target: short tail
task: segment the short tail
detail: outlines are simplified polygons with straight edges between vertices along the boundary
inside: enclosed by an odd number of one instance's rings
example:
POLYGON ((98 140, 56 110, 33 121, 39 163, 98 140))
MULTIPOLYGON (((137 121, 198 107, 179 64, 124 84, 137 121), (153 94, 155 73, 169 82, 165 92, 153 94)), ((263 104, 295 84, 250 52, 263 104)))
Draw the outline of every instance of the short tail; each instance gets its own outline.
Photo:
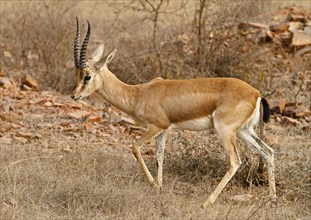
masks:
POLYGON ((263 107, 263 120, 265 123, 269 122, 270 118, 270 109, 269 104, 265 98, 261 98, 261 102, 263 107))

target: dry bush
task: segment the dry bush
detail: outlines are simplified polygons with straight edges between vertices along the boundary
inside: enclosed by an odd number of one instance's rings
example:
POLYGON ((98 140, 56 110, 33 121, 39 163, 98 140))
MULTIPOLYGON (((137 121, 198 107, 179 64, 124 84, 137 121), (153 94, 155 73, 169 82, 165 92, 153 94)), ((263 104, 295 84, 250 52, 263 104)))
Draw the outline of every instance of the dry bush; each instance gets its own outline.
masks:
POLYGON ((1 49, 12 53, 13 59, 4 59, 1 64, 4 68, 15 69, 24 73, 28 73, 34 76, 40 83, 44 89, 52 88, 59 91, 67 91, 70 84, 73 70, 73 65, 71 61, 72 51, 67 49, 72 47, 72 31, 69 27, 74 17, 74 2, 65 2, 67 3, 56 2, 52 3, 48 2, 32 2, 24 1, 22 2, 4 2, 1 12, 2 21, 7 24, 1 26, 2 42, 1 49))
MULTIPOLYGON (((73 65, 72 46, 75 29, 75 16, 79 16, 82 24, 89 18, 92 25, 92 34, 90 46, 90 51, 102 41, 106 43, 107 51, 115 47, 119 49, 115 64, 110 67, 115 71, 118 77, 127 82, 133 83, 144 82, 158 76, 166 78, 186 78, 208 76, 213 75, 224 76, 229 74, 233 67, 241 63, 247 55, 242 56, 237 52, 242 43, 230 43, 237 33, 235 27, 238 20, 242 15, 253 14, 251 4, 246 1, 238 1, 233 3, 208 0, 192 1, 147 1, 143 0, 125 3, 73 2, 6 2, 2 3, 1 17, 7 25, 1 26, 2 51, 8 51, 12 53, 13 59, 1 59, 1 65, 8 71, 13 69, 32 74, 42 85, 44 89, 51 88, 55 90, 69 92, 73 84, 73 65), (202 8, 198 7, 201 2, 205 2, 202 8), (202 21, 197 21, 200 14, 202 21)), ((86 25, 82 26, 82 32, 86 25)))

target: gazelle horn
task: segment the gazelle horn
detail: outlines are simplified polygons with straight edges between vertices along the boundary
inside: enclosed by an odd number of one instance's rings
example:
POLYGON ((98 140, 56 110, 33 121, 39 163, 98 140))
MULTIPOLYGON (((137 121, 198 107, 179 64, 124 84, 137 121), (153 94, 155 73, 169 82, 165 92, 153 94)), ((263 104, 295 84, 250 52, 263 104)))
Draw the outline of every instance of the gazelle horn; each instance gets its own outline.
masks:
POLYGON ((76 16, 77 28, 74 44, 74 60, 75 66, 78 70, 80 68, 79 53, 80 36, 80 30, 78 18, 76 16))
POLYGON ((81 48, 80 55, 80 69, 84 68, 85 66, 86 68, 86 55, 87 47, 90 35, 91 29, 89 22, 88 23, 88 29, 84 40, 81 48))

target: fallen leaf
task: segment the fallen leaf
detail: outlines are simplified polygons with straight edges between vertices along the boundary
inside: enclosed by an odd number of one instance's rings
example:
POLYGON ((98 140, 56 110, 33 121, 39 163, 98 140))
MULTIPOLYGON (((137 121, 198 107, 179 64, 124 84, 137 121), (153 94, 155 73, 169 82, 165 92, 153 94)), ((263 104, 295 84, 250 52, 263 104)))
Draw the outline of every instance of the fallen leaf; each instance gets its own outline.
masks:
POLYGON ((10 197, 5 197, 3 200, 3 204, 6 206, 17 207, 18 203, 17 202, 14 198, 10 197))
POLYGON ((99 123, 101 121, 102 117, 103 116, 90 116, 88 119, 88 121, 94 123, 95 122, 99 123))
POLYGON ((12 52, 6 51, 3 52, 4 57, 9 58, 9 59, 13 58, 12 54, 10 53, 12 52))
POLYGON ((91 122, 87 122, 84 124, 84 128, 88 131, 92 129, 94 127, 92 123, 91 122))
POLYGON ((90 115, 90 112, 89 112, 85 110, 80 110, 78 111, 66 113, 68 114, 66 115, 72 118, 79 119, 84 118, 90 115))
POLYGON ((11 144, 12 143, 12 139, 9 137, 0 137, 0 143, 3 144, 11 144))
POLYGON ((33 136, 32 133, 23 132, 21 131, 17 131, 15 135, 15 137, 32 138, 31 137, 33 136))
POLYGON ((54 104, 52 102, 48 101, 49 102, 45 102, 44 105, 44 106, 49 107, 50 107, 54 104))
POLYGON ((283 113, 284 109, 285 109, 286 101, 285 99, 280 99, 279 102, 279 108, 281 113, 283 113))
POLYGON ((69 121, 63 121, 59 124, 63 127, 67 127, 70 123, 69 121))
POLYGON ((19 142, 24 143, 24 144, 28 142, 28 140, 26 138, 22 137, 14 136, 14 140, 18 141, 19 142))
POLYGON ((244 194, 240 195, 236 195, 232 197, 232 200, 244 202, 244 201, 248 201, 254 197, 253 195, 249 194, 244 194))
POLYGON ((282 119, 282 121, 286 123, 287 124, 288 124, 295 126, 303 124, 302 123, 295 119, 285 116, 283 116, 282 119))

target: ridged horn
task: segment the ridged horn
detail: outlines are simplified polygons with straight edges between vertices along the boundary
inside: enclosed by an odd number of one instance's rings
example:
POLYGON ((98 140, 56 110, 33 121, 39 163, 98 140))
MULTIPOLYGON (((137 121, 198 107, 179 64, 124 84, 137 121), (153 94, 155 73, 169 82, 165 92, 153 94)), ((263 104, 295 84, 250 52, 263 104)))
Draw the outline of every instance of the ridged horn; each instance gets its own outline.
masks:
POLYGON ((85 66, 86 68, 86 55, 87 47, 90 35, 91 29, 89 22, 90 21, 86 21, 88 22, 88 27, 87 32, 82 45, 80 53, 80 69, 84 68, 85 66))
POLYGON ((74 44, 74 60, 75 66, 78 70, 80 67, 79 54, 80 34, 80 30, 78 18, 76 16, 77 28, 74 44))

